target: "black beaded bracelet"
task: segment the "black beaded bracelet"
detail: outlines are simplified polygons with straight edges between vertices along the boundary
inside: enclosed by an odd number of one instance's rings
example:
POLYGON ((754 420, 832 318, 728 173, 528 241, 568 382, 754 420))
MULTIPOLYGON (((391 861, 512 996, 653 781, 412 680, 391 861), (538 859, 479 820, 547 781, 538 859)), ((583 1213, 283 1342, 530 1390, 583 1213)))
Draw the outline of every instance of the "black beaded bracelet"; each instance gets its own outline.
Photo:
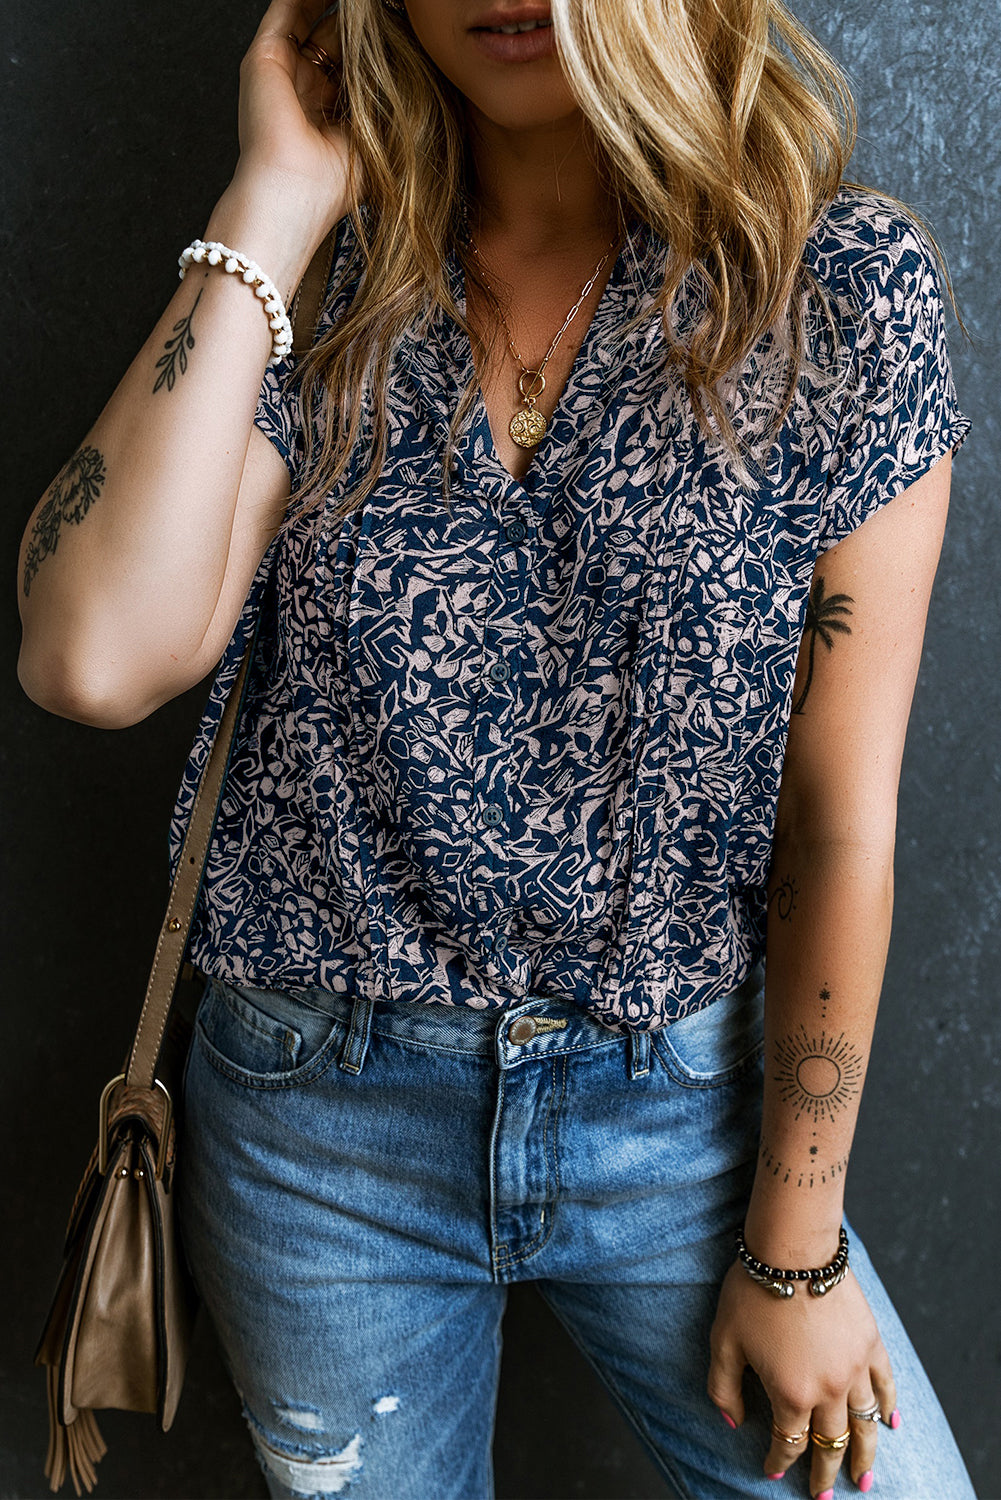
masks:
POLYGON ((779 1297, 788 1298, 794 1295, 796 1282, 805 1281, 812 1296, 824 1296, 843 1280, 849 1270, 849 1244, 846 1231, 842 1225, 839 1231, 838 1249, 834 1258, 825 1266, 820 1268, 791 1270, 774 1268, 758 1260, 750 1254, 744 1242, 743 1229, 737 1228, 735 1235, 739 1263, 753 1279, 779 1297))

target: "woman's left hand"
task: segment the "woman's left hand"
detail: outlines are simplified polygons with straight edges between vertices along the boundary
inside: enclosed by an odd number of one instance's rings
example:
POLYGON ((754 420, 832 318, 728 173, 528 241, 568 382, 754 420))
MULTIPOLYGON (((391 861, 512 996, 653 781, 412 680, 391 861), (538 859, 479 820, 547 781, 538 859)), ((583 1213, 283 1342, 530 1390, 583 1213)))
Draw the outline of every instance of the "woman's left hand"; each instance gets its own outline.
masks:
POLYGON ((895 1388, 890 1362, 865 1297, 850 1270, 843 1282, 823 1297, 814 1297, 800 1284, 792 1298, 780 1299, 753 1281, 737 1263, 724 1278, 711 1339, 712 1358, 708 1386, 710 1398, 738 1427, 744 1420, 742 1378, 746 1365, 756 1371, 771 1404, 774 1428, 790 1436, 803 1435, 793 1444, 774 1434, 763 1468, 768 1477, 780 1477, 811 1447, 810 1494, 816 1497, 830 1493, 847 1450, 852 1478, 864 1493, 872 1486, 878 1423, 849 1416, 848 1407, 864 1412, 877 1405, 884 1423, 897 1425, 895 1388), (850 1432, 850 1446, 845 1450, 829 1450, 810 1442, 809 1431, 833 1439, 850 1432))

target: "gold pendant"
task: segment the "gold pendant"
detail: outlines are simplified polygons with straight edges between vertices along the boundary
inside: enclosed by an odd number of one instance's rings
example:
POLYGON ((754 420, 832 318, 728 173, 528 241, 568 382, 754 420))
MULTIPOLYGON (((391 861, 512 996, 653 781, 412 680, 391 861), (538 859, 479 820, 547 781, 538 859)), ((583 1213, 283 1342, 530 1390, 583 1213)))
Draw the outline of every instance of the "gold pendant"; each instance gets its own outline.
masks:
POLYGON ((548 425, 545 416, 533 406, 517 411, 509 423, 509 433, 514 442, 525 449, 537 446, 544 436, 548 425))

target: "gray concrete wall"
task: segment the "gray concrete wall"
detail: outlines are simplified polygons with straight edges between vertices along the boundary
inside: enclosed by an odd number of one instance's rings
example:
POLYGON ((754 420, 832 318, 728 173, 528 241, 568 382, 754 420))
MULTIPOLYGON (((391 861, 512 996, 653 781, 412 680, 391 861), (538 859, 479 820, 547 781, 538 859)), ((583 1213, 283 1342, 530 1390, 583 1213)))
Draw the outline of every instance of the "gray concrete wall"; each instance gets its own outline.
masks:
MULTIPOLYGON (((178 250, 200 231, 235 159, 236 70, 259 8, 179 0, 169 7, 59 1, 41 9, 3 0, 3 161, 5 504, 1 521, 9 584, 3 604, 3 827, 5 832, 3 1138, 7 1151, 0 1408, 0 1498, 41 1496, 45 1425, 42 1379, 29 1362, 54 1277, 56 1246, 95 1120, 96 1095, 128 1041, 165 895, 162 877, 168 810, 206 690, 198 688, 134 729, 110 734, 56 720, 21 696, 13 673, 18 635, 13 571, 17 540, 33 503, 99 411, 170 295, 178 250)), ((997 0, 800 2, 798 11, 848 67, 856 85, 862 125, 854 175, 907 199, 927 216, 946 249, 974 348, 953 339, 957 385, 976 430, 956 466, 953 510, 930 621, 903 778, 895 935, 851 1177, 849 1204, 941 1394, 984 1500, 1000 1495, 996 1270, 998 1117, 999 739, 997 474, 1001 468, 998 404, 999 60, 997 0)), ((500 1497, 650 1497, 665 1493, 624 1423, 530 1289, 513 1289, 495 1448, 500 1497)), ((145 1418, 111 1414, 103 1423, 112 1448, 101 1469, 101 1496, 187 1499, 265 1494, 209 1331, 203 1326, 178 1420, 166 1438, 145 1418)))

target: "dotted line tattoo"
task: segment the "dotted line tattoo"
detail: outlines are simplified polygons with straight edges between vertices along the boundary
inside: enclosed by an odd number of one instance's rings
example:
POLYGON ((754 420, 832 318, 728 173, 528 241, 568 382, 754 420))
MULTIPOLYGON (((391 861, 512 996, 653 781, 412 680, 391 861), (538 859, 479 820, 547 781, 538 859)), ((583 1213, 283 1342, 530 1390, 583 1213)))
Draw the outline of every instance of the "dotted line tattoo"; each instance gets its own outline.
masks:
POLYGON ((825 579, 820 575, 814 585, 808 600, 805 619, 804 637, 809 636, 808 668, 806 681, 799 697, 791 709, 794 714, 802 714, 812 683, 814 672, 816 643, 819 637, 829 651, 833 648, 835 635, 839 633, 849 635, 853 632, 842 616, 851 616, 852 612, 849 606, 855 602, 853 598, 845 594, 835 594, 825 598, 825 579))
POLYGON ((193 318, 202 294, 200 289, 190 313, 173 325, 173 336, 167 339, 165 346, 165 352, 157 362, 156 368, 160 371, 153 388, 154 395, 165 383, 168 391, 173 391, 179 369, 181 376, 186 372, 188 363, 188 352, 195 347, 195 340, 191 330, 193 318))
POLYGON ((56 551, 63 524, 79 524, 99 495, 107 477, 104 456, 93 446, 84 446, 73 455, 53 482, 48 497, 38 512, 26 548, 23 581, 23 596, 29 596, 32 583, 44 559, 56 551))
POLYGON ((816 1159, 819 1155, 817 1146, 810 1147, 811 1159, 808 1167, 800 1169, 782 1162, 767 1144, 762 1142, 759 1155, 762 1163, 776 1178, 780 1178, 784 1184, 792 1182, 798 1188, 830 1185, 843 1175, 847 1167, 849 1159, 847 1155, 830 1163, 822 1164, 816 1159))

